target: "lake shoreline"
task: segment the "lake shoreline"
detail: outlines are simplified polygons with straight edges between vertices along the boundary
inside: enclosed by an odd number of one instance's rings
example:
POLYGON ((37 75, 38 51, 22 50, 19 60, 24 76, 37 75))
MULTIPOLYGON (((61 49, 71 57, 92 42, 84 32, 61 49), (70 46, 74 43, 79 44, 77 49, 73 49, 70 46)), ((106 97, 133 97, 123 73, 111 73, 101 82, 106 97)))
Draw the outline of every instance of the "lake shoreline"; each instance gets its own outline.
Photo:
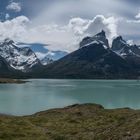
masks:
POLYGON ((23 84, 27 82, 29 81, 25 81, 18 79, 14 79, 4 78, 0 78, 0 84, 23 84))
POLYGON ((70 106, 62 108, 55 109, 51 109, 46 111, 39 112, 32 115, 20 117, 4 115, 0 115, 0 119, 1 123, 0 128, 1 132, 0 134, 0 138, 7 139, 7 138, 16 139, 21 139, 21 138, 33 140, 37 138, 40 139, 55 140, 59 139, 68 140, 82 139, 87 140, 98 139, 102 139, 106 140, 111 139, 136 139, 140 138, 140 126, 138 125, 140 122, 140 110, 134 110, 129 108, 113 109, 106 109, 102 106, 97 104, 75 104, 70 106))
POLYGON ((82 106, 80 107, 84 106, 82 107, 90 105, 93 106, 101 108, 105 110, 114 110, 112 111, 119 110, 123 109, 121 110, 125 109, 133 111, 140 111, 140 109, 133 109, 129 107, 124 107, 118 108, 108 109, 103 106, 104 105, 93 103, 82 103, 84 104, 80 103, 82 104, 77 103, 77 104, 68 105, 63 107, 61 107, 55 108, 57 107, 49 109, 36 112, 32 114, 26 115, 14 115, 10 114, 0 113, 0 118, 1 116, 14 117, 22 117, 20 118, 24 117, 28 117, 33 116, 44 113, 47 112, 45 113, 50 112, 56 110, 64 110, 68 108, 78 107, 82 106))

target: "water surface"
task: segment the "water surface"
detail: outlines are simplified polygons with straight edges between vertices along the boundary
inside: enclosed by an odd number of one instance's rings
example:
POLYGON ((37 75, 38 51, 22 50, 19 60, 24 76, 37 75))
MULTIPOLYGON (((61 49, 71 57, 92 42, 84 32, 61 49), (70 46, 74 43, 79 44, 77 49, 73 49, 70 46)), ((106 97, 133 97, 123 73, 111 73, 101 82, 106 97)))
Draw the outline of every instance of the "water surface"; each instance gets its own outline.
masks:
POLYGON ((135 80, 116 80, 118 81, 110 80, 44 80, 41 79, 37 80, 29 80, 32 81, 24 84, 1 84, 0 87, 0 113, 16 115, 29 115, 40 111, 49 109, 54 108, 64 107, 65 106, 77 103, 95 103, 103 105, 106 108, 113 109, 111 108, 129 107, 135 109, 140 109, 140 82, 135 80))

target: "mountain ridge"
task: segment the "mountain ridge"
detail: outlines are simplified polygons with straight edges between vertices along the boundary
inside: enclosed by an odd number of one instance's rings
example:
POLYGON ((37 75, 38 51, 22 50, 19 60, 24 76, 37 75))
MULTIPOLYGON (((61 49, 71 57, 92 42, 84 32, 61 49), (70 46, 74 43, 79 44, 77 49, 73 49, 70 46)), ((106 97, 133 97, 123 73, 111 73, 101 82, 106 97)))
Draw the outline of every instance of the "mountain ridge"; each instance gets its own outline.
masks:
MULTIPOLYGON (((80 79, 131 79, 139 77, 139 70, 134 65, 132 66, 133 61, 137 63, 135 59, 131 57, 131 62, 128 58, 130 58, 128 53, 128 57, 123 57, 121 53, 120 54, 116 51, 113 49, 118 46, 109 47, 107 38, 104 31, 102 31, 96 35, 92 37, 87 37, 85 38, 80 42, 79 49, 73 52, 59 60, 51 64, 47 65, 43 72, 44 76, 48 78, 59 78, 80 79)), ((123 41, 122 36, 121 38, 120 36, 118 41, 123 41)), ((125 41, 121 43, 123 43, 127 46, 129 44, 125 44, 125 41)), ((121 45, 120 48, 124 48, 121 45)), ((137 61, 140 62, 140 60, 137 61)))
MULTIPOLYGON (((44 61, 45 65, 42 64, 35 54, 30 48, 26 47, 22 48, 18 48, 12 41, 9 41, 10 46, 0 44, 0 56, 6 53, 11 58, 3 56, 1 62, 7 71, 7 75, 12 77, 17 75, 18 78, 22 77, 29 78, 56 78, 65 79, 63 78, 70 79, 136 79, 140 77, 140 47, 137 45, 129 45, 120 35, 113 40, 111 48, 109 45, 108 40, 104 31, 101 32, 91 37, 85 37, 79 44, 79 48, 73 52, 63 57, 58 60, 53 61, 47 57, 46 57, 44 61), (38 63, 30 70, 25 72, 18 69, 13 69, 15 68, 10 66, 13 65, 15 60, 15 54, 20 56, 21 54, 26 57, 27 62, 30 62, 30 56, 34 56, 38 63), (13 47, 17 49, 13 51, 13 47), (7 48, 4 51, 3 48, 7 48), (11 60, 12 58, 12 64, 11 60)), ((32 63, 27 64, 28 67, 32 66, 32 63)), ((22 62, 24 60, 18 59, 22 62)), ((0 72, 1 76, 2 74, 1 70, 0 72)), ((4 69, 4 67, 0 68, 4 69)), ((19 63, 22 64, 24 63, 19 63)))

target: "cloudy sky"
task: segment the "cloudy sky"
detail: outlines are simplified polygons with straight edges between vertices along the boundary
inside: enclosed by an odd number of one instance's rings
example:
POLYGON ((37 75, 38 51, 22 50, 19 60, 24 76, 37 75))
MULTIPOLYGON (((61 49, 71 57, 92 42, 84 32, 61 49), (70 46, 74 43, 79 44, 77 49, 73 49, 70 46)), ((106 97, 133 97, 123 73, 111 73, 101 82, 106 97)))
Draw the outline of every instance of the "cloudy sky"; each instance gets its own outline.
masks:
POLYGON ((101 31, 102 29, 106 31, 107 36, 111 44, 112 39, 119 35, 123 35, 124 39, 135 43, 140 44, 140 0, 0 0, 0 41, 7 37, 12 39, 17 42, 28 43, 36 43, 49 44, 48 48, 52 50, 64 50, 70 52, 78 48, 78 44, 81 39, 86 36, 91 36, 101 31))

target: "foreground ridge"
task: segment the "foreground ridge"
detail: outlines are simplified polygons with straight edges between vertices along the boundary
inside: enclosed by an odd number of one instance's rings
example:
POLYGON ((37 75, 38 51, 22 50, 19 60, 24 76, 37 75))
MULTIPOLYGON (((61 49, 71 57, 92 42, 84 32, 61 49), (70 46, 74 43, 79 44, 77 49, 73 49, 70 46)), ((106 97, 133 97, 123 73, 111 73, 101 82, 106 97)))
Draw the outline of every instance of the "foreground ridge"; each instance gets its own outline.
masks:
POLYGON ((81 105, 77 104, 60 109, 54 109, 34 114, 34 115, 22 117, 18 117, 2 115, 0 117, 1 124, 0 127, 1 132, 0 133, 0 139, 12 139, 16 140, 21 139, 28 139, 32 140, 36 139, 55 140, 61 139, 66 140, 73 140, 77 139, 90 140, 97 139, 104 140, 113 139, 117 140, 120 139, 124 140, 129 139, 140 139, 140 129, 139 125, 140 111, 138 110, 133 110, 128 108, 118 109, 111 109, 113 110, 104 109, 101 105, 91 104, 83 104, 81 105))

